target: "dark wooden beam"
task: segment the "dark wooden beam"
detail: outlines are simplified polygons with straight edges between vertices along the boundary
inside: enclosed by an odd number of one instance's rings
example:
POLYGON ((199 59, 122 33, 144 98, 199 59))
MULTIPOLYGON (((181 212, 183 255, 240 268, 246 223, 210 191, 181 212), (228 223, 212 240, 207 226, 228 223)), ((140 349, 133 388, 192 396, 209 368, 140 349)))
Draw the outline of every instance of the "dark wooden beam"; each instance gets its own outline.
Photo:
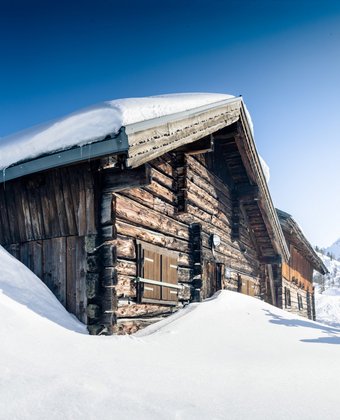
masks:
POLYGON ((212 152, 214 149, 214 139, 212 135, 205 137, 195 142, 188 144, 177 149, 176 151, 185 153, 189 155, 201 154, 202 153, 212 152))
POLYGON ((236 189, 239 200, 243 202, 244 201, 251 201, 258 200, 259 198, 259 187, 256 185, 240 185, 236 187, 236 189))
POLYGON ((263 256, 259 258, 260 263, 265 264, 281 264, 282 262, 282 257, 279 255, 275 255, 277 256, 263 256))
POLYGON ((146 164, 133 169, 124 169, 122 170, 114 168, 110 168, 102 170, 103 180, 103 192, 105 193, 116 192, 121 191, 126 189, 135 188, 146 186, 150 184, 152 180, 151 169, 150 165, 146 164))

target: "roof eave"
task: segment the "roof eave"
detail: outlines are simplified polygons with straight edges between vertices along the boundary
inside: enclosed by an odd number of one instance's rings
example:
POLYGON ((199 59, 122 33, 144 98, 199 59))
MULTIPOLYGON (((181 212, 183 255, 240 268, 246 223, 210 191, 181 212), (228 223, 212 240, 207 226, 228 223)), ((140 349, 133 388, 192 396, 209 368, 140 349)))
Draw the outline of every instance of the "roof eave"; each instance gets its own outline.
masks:
POLYGON ((119 153, 128 153, 128 142, 124 127, 123 126, 119 133, 111 135, 110 138, 99 141, 50 154, 16 164, 9 167, 0 172, 0 184, 10 180, 34 173, 40 172, 58 167, 65 166, 106 156, 119 153))
POLYGON ((260 194, 259 201, 261 213, 274 248, 278 255, 281 255, 283 261, 288 262, 290 255, 288 247, 282 231, 280 223, 274 207, 259 157, 257 152, 253 135, 244 105, 242 102, 240 119, 245 137, 245 144, 249 166, 251 168, 254 181, 259 188, 260 194))

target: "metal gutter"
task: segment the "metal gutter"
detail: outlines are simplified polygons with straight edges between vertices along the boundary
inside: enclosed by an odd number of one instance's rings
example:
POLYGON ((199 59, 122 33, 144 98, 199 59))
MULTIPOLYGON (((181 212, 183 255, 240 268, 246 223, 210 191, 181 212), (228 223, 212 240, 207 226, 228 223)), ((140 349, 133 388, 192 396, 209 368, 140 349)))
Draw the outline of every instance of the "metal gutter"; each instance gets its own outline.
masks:
POLYGON ((125 133, 124 127, 123 126, 118 135, 109 139, 96 142, 81 146, 40 157, 11 166, 4 170, 0 171, 0 183, 4 183, 9 180, 21 177, 30 174, 39 172, 53 168, 64 166, 109 155, 110 154, 127 152, 129 147, 128 143, 128 139, 125 133))

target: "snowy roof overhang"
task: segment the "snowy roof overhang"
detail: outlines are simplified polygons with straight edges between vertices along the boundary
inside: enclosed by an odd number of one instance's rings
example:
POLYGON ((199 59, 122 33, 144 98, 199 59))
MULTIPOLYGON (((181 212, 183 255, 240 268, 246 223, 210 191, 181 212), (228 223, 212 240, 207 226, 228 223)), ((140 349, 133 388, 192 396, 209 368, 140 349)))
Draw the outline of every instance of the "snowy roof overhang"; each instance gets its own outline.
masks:
POLYGON ((323 262, 317 254, 308 240, 305 236, 302 230, 298 224, 291 215, 281 210, 276 209, 279 219, 281 225, 284 233, 287 237, 289 242, 291 242, 310 262, 315 270, 322 274, 327 274, 328 270, 323 262))
POLYGON ((141 98, 130 98, 111 101, 88 108, 51 122, 0 139, 0 182, 57 167, 119 153, 125 153, 128 158, 128 166, 135 167, 157 154, 156 148, 161 153, 173 149, 170 143, 176 147, 178 143, 185 144, 204 136, 199 133, 207 133, 212 131, 237 120, 240 99, 229 95, 196 93, 198 94, 178 94, 141 98), (191 124, 190 129, 198 132, 185 139, 187 124, 191 124), (227 110, 223 114, 227 120, 222 123, 219 109, 227 104, 227 110), (206 117, 214 120, 208 123, 206 117))
MULTIPOLYGON (((103 115, 103 108, 106 114, 103 123, 97 128, 98 124, 83 122, 79 123, 79 115, 86 117, 86 113, 74 115, 75 124, 71 125, 72 116, 47 128, 60 137, 61 127, 65 132, 58 143, 49 134, 50 150, 39 149, 39 144, 35 140, 38 156, 14 162, 0 173, 0 183, 26 175, 80 162, 116 154, 125 154, 127 167, 135 168, 170 151, 191 143, 217 132, 236 123, 238 127, 237 141, 242 160, 251 184, 259 187, 259 199, 256 205, 259 209, 273 248, 272 257, 278 256, 287 261, 290 256, 270 194, 253 136, 251 119, 241 97, 233 97, 229 95, 205 94, 199 98, 193 94, 170 97, 164 96, 166 103, 175 103, 162 109, 162 104, 156 110, 149 105, 158 102, 160 97, 148 98, 137 98, 132 107, 127 103, 119 111, 124 115, 117 118, 117 110, 112 115, 110 106, 95 110, 97 118, 103 115), (137 100, 148 100, 149 112, 143 110, 143 103, 137 100), (67 135, 67 127, 76 139, 74 144, 67 135), (144 121, 131 122, 136 118, 136 112, 141 114, 137 116, 144 121), (63 146, 64 150, 55 150, 59 145, 63 146), (183 106, 190 108, 177 112, 183 106), (135 106, 134 113, 128 112, 135 106), (116 118, 112 125, 110 118, 116 118), (197 106, 201 102, 209 102, 197 106), (76 131, 77 126, 82 128, 76 131)), ((39 131, 33 136, 19 136, 18 146, 25 146, 40 136, 44 137, 45 131, 39 131)), ((3 145, 8 146, 9 142, 0 142, 0 168, 4 166, 1 153, 6 150, 3 145)), ((18 156, 25 156, 19 149, 18 156)))

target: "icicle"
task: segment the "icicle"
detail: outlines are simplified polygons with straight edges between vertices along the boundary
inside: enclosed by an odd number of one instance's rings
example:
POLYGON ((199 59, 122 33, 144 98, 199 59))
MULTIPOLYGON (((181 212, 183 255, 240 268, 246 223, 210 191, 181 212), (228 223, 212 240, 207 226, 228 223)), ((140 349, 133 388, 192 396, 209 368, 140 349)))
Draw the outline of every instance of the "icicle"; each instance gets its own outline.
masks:
POLYGON ((6 168, 7 167, 3 168, 2 172, 3 178, 3 188, 5 189, 6 174, 6 168))
POLYGON ((80 156, 82 160, 83 152, 83 145, 81 145, 80 148, 80 156))

